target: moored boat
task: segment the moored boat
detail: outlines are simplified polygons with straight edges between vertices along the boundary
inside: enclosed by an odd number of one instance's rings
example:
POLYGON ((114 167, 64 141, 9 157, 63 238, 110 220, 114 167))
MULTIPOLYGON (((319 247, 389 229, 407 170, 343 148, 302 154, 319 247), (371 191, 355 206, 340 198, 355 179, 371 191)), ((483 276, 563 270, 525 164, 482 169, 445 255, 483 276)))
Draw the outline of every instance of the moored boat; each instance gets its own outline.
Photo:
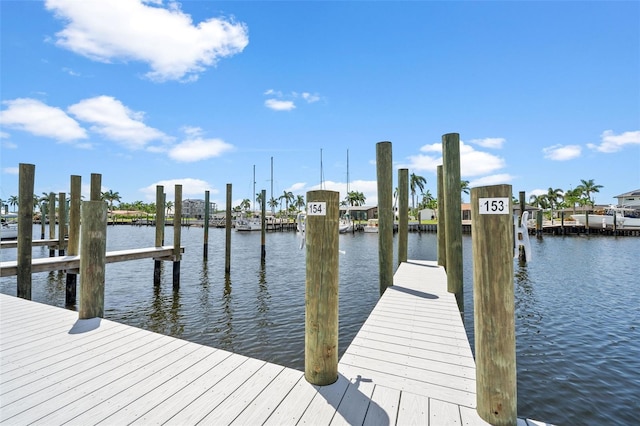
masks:
POLYGON ((602 229, 615 227, 617 229, 640 229, 640 207, 616 206, 613 205, 603 210, 593 213, 589 213, 587 218, 587 214, 575 214, 571 215, 576 222, 581 225, 587 226, 592 229, 602 229))

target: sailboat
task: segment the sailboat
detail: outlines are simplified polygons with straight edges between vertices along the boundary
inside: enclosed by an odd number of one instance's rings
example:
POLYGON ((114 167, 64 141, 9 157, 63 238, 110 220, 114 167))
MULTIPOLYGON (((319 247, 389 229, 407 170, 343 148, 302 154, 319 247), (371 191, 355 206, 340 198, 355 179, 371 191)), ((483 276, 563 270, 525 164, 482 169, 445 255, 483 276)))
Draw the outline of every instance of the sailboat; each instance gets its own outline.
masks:
MULTIPOLYGON (((345 213, 340 219, 339 222, 339 233, 345 233, 352 232, 354 225, 348 207, 345 213)), ((347 149, 347 197, 349 194, 349 152, 347 149)))

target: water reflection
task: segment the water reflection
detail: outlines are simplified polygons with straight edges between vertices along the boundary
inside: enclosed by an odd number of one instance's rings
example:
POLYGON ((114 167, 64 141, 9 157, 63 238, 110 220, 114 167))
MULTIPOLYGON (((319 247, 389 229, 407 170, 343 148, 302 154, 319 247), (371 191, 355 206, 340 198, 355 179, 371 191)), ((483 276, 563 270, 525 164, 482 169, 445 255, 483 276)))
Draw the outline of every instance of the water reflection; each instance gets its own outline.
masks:
POLYGON ((269 305, 271 297, 268 290, 266 275, 266 267, 264 262, 262 262, 258 273, 258 282, 257 303, 256 308, 258 314, 256 320, 259 331, 257 334, 258 339, 263 347, 267 347, 269 343, 269 338, 268 327, 272 326, 272 321, 269 320, 269 305))
POLYGON ((232 285, 231 278, 229 273, 225 273, 224 280, 224 287, 222 299, 222 309, 224 317, 221 320, 223 327, 221 328, 217 326, 213 329, 217 333, 221 332, 220 343, 222 348, 233 352, 235 347, 235 335, 233 331, 233 311, 232 300, 233 302, 232 293, 232 285))

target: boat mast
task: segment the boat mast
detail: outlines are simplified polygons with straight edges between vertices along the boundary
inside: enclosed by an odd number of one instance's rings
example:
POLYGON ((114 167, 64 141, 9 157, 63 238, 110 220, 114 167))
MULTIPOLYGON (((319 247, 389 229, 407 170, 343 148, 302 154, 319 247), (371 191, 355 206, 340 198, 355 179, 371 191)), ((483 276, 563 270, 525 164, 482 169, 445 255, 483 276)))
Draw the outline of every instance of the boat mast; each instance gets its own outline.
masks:
POLYGON ((320 150, 320 189, 323 190, 324 190, 324 180, 323 171, 322 152, 322 147, 320 150))
POLYGON ((255 178, 255 165, 253 165, 253 203, 252 207, 254 212, 256 211, 256 205, 255 207, 256 201, 256 192, 255 187, 256 183, 255 178))

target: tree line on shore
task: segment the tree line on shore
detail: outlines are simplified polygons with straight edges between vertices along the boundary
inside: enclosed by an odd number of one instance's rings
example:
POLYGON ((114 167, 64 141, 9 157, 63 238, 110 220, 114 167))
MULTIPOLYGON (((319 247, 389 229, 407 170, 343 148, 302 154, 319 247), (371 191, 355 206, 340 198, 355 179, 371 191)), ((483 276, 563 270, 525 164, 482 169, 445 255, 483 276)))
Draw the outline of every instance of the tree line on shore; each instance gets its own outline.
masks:
MULTIPOLYGON (((594 206, 593 194, 598 193, 603 186, 595 183, 593 179, 586 180, 581 179, 581 183, 572 189, 566 190, 549 187, 546 194, 533 195, 529 196, 529 205, 548 211, 551 216, 555 210, 571 208, 575 211, 576 207, 594 206)), ((427 209, 437 210, 437 198, 432 195, 429 189, 425 189, 427 181, 424 177, 411 173, 409 181, 409 187, 411 198, 411 214, 416 215, 418 210, 427 209)), ((280 197, 272 197, 267 201, 265 206, 271 208, 272 213, 276 214, 276 208, 281 207, 277 214, 282 215, 294 214, 305 207, 306 203, 303 195, 296 195, 289 191, 284 191, 280 197)), ((122 202, 119 193, 110 190, 101 193, 101 199, 109 204, 109 211, 114 212, 114 203, 118 203, 117 210, 123 210, 136 211, 148 214, 156 214, 156 203, 146 203, 142 201, 122 202)), ((366 196, 360 191, 349 191, 340 203, 342 207, 357 206, 363 206, 366 202, 366 196)), ((50 194, 44 192, 39 196, 34 193, 34 211, 38 216, 48 214, 50 194)), ((7 207, 12 206, 14 213, 18 205, 18 196, 11 196, 6 200, 0 200, 0 205, 4 211, 8 211, 7 207)), ((250 199, 245 199, 231 209, 236 213, 247 212, 253 207, 250 199)), ((461 180, 460 186, 461 194, 470 194, 469 180, 461 180)), ((261 210, 265 201, 262 193, 257 193, 255 200, 261 210)), ((168 201, 165 206, 168 215, 174 208, 174 202, 168 201)), ((394 189, 394 208, 397 202, 398 194, 398 188, 394 189)), ((512 201, 516 204, 520 202, 515 196, 512 201)))

